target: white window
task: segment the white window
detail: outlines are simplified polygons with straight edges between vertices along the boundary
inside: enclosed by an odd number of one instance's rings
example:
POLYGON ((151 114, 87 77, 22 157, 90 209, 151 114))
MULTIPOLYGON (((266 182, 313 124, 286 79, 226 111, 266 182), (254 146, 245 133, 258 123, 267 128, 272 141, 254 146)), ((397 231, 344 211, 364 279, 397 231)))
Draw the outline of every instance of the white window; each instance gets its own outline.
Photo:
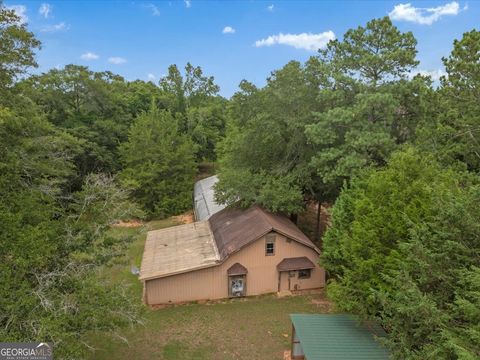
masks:
POLYGON ((269 234, 266 236, 265 251, 265 255, 267 256, 271 256, 275 255, 275 234, 269 234))

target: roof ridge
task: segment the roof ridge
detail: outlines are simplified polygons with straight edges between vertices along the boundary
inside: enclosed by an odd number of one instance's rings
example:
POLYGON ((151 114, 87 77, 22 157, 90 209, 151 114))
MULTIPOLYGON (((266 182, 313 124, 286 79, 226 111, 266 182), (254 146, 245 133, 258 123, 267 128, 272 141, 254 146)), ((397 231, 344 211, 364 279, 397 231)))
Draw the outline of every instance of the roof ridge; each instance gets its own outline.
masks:
POLYGON ((211 228, 211 225, 209 220, 205 220, 208 230, 210 236, 208 237, 210 238, 212 243, 213 243, 213 247, 215 252, 216 261, 222 260, 221 259, 221 258, 218 248, 217 242, 215 238, 215 236, 211 228))
POLYGON ((275 230, 275 226, 272 223, 270 219, 265 210, 261 207, 257 205, 256 206, 256 207, 260 212, 270 226, 270 231, 275 230))

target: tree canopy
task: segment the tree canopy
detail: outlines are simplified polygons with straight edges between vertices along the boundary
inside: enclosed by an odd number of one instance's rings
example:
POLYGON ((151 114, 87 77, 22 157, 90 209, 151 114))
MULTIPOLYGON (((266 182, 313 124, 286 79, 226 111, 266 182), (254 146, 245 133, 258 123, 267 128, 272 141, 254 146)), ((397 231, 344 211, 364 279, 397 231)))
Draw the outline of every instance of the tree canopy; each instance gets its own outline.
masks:
POLYGON ((139 116, 129 131, 128 141, 122 144, 121 153, 124 168, 121 174, 122 182, 126 188, 131 189, 135 198, 149 214, 163 217, 180 213, 191 207, 194 176, 195 176, 194 147, 192 142, 187 135, 181 133, 178 128, 178 120, 166 111, 161 111, 154 108, 152 110, 139 116))

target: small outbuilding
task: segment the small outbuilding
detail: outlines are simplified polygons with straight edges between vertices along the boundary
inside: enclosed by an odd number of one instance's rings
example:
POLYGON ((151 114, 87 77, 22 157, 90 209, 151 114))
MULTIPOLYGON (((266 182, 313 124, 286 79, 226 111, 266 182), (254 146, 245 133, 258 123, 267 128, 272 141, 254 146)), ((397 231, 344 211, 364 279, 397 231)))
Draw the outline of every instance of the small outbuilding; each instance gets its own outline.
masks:
POLYGON ((292 323, 292 335, 291 360, 388 360, 390 355, 388 350, 379 343, 376 338, 385 336, 385 333, 379 325, 374 323, 361 323, 355 316, 343 314, 291 314, 290 316, 292 323))

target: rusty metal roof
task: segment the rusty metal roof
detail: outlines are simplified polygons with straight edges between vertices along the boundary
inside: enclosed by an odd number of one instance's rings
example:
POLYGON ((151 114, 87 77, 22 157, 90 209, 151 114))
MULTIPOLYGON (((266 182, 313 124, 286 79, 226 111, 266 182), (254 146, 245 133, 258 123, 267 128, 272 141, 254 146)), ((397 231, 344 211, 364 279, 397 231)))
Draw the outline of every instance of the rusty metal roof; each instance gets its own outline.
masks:
POLYGON ((248 271, 244 266, 239 263, 235 263, 227 270, 227 274, 230 276, 239 275, 244 275, 248 273, 248 271))
POLYGON ((272 231, 279 233, 293 240, 312 248, 318 252, 319 251, 303 232, 292 222, 284 216, 271 214, 256 205, 246 210, 227 208, 211 216, 209 220, 211 230, 212 230, 221 260, 272 231))
POLYGON ((277 269, 280 271, 287 271, 296 270, 311 269, 315 268, 315 265, 311 260, 306 257, 296 257, 292 258, 285 258, 277 265, 277 269))
MULTIPOLYGON (((303 244, 319 252, 313 243, 286 217, 269 213, 259 207, 254 207, 244 210, 227 208, 214 215, 207 221, 202 221, 148 232, 144 250, 140 272, 140 280, 145 280, 172 275, 217 265, 230 255, 272 231, 279 233, 293 240, 303 244)), ((234 264, 232 271, 240 271, 240 263, 235 269, 234 264)), ((247 269, 242 270, 246 274, 247 269)))

